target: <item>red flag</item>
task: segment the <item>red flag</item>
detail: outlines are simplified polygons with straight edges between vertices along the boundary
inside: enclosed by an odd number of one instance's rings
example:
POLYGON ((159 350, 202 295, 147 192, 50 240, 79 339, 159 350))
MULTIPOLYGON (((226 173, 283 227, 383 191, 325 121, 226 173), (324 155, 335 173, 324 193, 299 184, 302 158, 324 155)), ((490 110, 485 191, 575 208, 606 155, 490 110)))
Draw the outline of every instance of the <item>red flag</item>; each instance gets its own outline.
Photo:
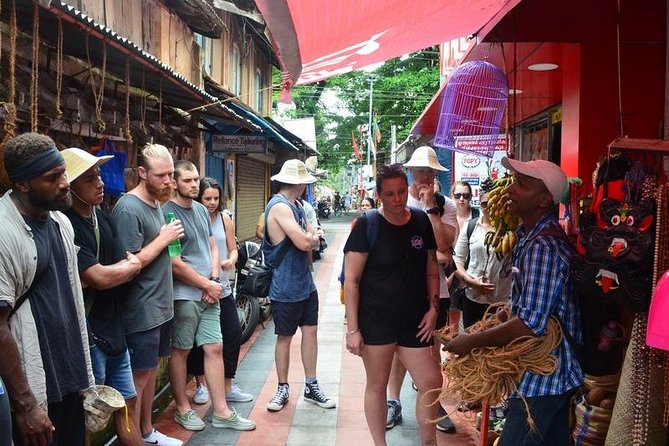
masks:
POLYGON ((359 149, 355 136, 354 132, 352 132, 352 145, 354 153, 355 158, 359 161, 361 161, 362 158, 359 149))

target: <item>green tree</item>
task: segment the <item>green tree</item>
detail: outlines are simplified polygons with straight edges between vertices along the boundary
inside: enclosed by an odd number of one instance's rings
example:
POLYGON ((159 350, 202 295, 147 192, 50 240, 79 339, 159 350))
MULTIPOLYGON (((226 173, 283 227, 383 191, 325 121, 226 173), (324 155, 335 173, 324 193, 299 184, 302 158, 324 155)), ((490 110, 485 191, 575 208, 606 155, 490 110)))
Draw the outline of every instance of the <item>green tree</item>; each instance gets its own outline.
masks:
MULTIPOLYGON (((369 118, 370 79, 373 80, 372 106, 382 136, 377 148, 377 164, 387 163, 390 155, 391 137, 391 126, 396 124, 398 144, 405 140, 411 127, 439 88, 439 60, 437 47, 413 53, 406 57, 389 60, 372 72, 356 71, 328 79, 315 84, 295 87, 293 91, 293 100, 296 106, 291 113, 292 117, 315 116, 318 149, 321 154, 318 167, 329 170, 333 178, 339 177, 353 156, 351 135, 355 133, 365 163, 367 146, 367 133, 369 118), (323 101, 323 92, 329 89, 334 91, 344 106, 344 112, 323 101)), ((280 77, 277 70, 273 84, 278 86, 280 77)), ((275 89, 275 100, 279 92, 275 89)))

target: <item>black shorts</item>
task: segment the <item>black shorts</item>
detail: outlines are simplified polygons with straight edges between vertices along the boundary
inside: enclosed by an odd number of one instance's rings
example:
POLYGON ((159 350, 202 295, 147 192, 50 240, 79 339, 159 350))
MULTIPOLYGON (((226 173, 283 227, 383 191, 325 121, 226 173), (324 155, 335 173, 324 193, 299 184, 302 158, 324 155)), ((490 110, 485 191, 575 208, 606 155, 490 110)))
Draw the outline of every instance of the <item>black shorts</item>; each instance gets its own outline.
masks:
POLYGON ((173 321, 169 320, 163 324, 150 330, 127 334, 126 341, 131 360, 131 366, 133 370, 150 370, 158 367, 160 358, 169 357, 170 350, 173 321))
POLYGON ((422 342, 417 336, 420 319, 416 320, 415 324, 397 323, 399 321, 381 321, 371 317, 368 318, 361 315, 359 317, 359 323, 364 342, 366 345, 384 345, 396 343, 399 346, 413 348, 422 348, 432 345, 432 336, 429 342, 422 342))
POLYGON ((308 298, 297 302, 283 302, 271 300, 272 310, 272 317, 274 321, 276 335, 287 336, 293 336, 296 332, 298 327, 305 325, 310 326, 314 326, 318 325, 318 315, 319 303, 317 290, 310 294, 308 298))

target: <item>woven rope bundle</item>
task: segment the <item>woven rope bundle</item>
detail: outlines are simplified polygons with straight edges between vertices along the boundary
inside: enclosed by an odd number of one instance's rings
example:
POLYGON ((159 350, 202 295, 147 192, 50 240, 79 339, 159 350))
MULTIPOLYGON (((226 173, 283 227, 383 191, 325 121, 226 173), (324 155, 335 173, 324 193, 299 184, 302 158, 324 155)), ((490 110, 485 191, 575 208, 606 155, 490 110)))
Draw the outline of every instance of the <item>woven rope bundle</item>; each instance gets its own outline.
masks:
MULTIPOLYGON (((545 333, 542 337, 527 336, 518 338, 505 346, 476 348, 466 355, 449 359, 442 367, 447 382, 441 390, 440 398, 451 397, 457 394, 463 402, 472 403, 486 400, 491 404, 501 403, 503 399, 517 391, 517 386, 525 372, 546 375, 553 373, 557 366, 557 359, 551 354, 563 339, 560 324, 552 317, 545 333)), ((498 325, 504 322, 499 318, 500 311, 489 310, 484 319, 471 326, 468 331, 473 334, 498 325)), ((446 327, 434 333, 443 344, 449 341, 456 335, 450 333, 450 328, 446 327)), ((528 425, 534 425, 528 413, 528 425)), ((502 307, 499 303, 496 307, 502 307)))

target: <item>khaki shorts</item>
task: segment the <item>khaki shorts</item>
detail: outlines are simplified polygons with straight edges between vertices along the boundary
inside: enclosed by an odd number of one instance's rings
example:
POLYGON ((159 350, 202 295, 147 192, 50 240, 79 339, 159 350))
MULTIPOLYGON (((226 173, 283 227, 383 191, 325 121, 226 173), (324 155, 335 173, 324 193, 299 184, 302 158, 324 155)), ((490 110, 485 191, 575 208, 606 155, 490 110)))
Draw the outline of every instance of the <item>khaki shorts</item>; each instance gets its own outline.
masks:
POLYGON ((195 343, 198 346, 210 344, 222 343, 222 339, 220 317, 220 306, 218 302, 212 305, 206 304, 200 301, 182 300, 176 300, 174 303, 174 322, 172 340, 172 347, 185 350, 191 349, 195 343))

